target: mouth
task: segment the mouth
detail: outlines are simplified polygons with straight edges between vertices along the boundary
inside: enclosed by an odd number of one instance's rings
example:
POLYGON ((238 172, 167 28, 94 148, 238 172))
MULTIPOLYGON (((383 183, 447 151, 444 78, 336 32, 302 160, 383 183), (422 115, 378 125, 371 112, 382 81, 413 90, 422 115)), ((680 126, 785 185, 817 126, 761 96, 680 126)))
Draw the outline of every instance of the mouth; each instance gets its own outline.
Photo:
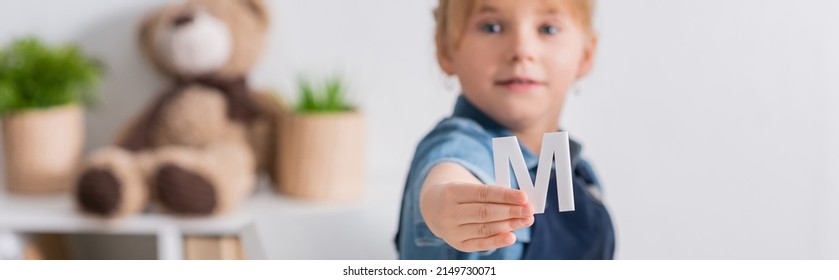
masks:
POLYGON ((510 91, 517 92, 528 92, 545 86, 545 83, 531 78, 525 77, 514 77, 510 78, 507 78, 495 81, 495 85, 506 89, 510 91))

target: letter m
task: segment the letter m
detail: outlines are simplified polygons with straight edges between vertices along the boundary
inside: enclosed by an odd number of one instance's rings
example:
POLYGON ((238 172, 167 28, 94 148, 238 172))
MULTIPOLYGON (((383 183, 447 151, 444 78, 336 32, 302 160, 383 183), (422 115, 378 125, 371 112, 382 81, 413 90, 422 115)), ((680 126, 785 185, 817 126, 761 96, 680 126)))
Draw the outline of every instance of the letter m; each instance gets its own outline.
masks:
POLYGON ((534 185, 531 178, 516 136, 497 138, 493 138, 493 148, 496 185, 511 187, 510 164, 517 180, 520 189, 526 193, 535 213, 544 213, 552 164, 556 163, 557 192, 560 212, 575 211, 568 135, 566 131, 544 134, 534 185))

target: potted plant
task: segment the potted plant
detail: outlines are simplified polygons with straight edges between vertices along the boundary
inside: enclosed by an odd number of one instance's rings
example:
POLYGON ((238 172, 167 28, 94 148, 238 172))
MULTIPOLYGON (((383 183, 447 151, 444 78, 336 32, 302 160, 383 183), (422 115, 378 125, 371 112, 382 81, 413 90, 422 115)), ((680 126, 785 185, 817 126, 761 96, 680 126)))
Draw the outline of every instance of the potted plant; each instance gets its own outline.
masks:
POLYGON ((100 80, 100 69, 97 64, 84 57, 77 47, 70 45, 53 47, 47 46, 34 37, 16 39, 0 51, 0 114, 2 120, 7 189, 14 193, 49 193, 67 190, 71 186, 81 155, 84 138, 84 126, 83 113, 80 105, 93 100, 94 88, 100 80))
POLYGON ((277 179, 280 192, 294 197, 317 200, 336 200, 357 198, 363 190, 365 156, 364 149, 365 122, 363 115, 346 101, 345 87, 339 78, 331 78, 319 87, 304 79, 298 81, 299 99, 298 105, 292 110, 287 110, 279 122, 277 158, 277 179))

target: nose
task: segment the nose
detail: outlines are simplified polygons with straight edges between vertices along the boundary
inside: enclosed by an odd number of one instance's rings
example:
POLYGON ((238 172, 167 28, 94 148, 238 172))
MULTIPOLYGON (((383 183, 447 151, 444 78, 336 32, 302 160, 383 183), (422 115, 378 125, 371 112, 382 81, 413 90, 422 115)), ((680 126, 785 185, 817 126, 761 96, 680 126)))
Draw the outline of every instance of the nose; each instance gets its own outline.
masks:
POLYGON ((535 49, 537 46, 538 34, 531 34, 534 32, 527 32, 530 30, 523 30, 522 28, 518 28, 511 33, 510 51, 509 55, 512 62, 531 62, 535 60, 535 49))
POLYGON ((192 12, 186 12, 184 13, 179 15, 172 20, 172 26, 177 28, 178 27, 182 27, 191 23, 194 21, 194 16, 192 12))

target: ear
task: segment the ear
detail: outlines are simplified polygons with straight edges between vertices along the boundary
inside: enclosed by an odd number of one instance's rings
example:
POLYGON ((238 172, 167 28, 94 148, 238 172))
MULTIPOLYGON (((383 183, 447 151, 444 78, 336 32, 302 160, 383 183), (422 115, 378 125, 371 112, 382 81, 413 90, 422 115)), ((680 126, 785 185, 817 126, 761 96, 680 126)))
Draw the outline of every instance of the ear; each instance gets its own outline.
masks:
POLYGON ((593 66, 597 51, 598 41, 599 40, 596 34, 592 34, 590 37, 588 42, 584 48, 583 53, 582 59, 580 60, 580 64, 578 68, 578 73, 576 79, 580 79, 584 77, 589 74, 593 67, 593 66))
POLYGON ((264 0, 237 0, 243 5, 251 12, 261 20, 266 23, 268 22, 268 8, 264 0))
POLYGON ((439 65, 442 71, 447 75, 451 76, 455 74, 453 63, 451 58, 452 52, 451 48, 448 47, 447 38, 443 35, 443 31, 440 27, 442 23, 440 22, 444 21, 439 6, 433 10, 433 14, 434 20, 439 24, 436 28, 434 40, 435 40, 436 50, 436 57, 439 65))
POLYGON ((148 61, 160 72, 168 74, 172 73, 169 67, 160 59, 155 40, 158 25, 163 18, 167 8, 161 8, 154 11, 144 18, 140 24, 137 35, 138 45, 143 56, 148 61))
POLYGON ((445 74, 450 75, 455 75, 455 73, 453 63, 451 57, 451 51, 442 50, 438 49, 436 55, 439 66, 440 65, 441 69, 445 74))
POLYGON ((153 56, 154 44, 154 31, 157 20, 160 15, 160 11, 156 11, 149 15, 145 17, 140 24, 139 32, 137 39, 142 51, 145 55, 150 57, 153 56))

